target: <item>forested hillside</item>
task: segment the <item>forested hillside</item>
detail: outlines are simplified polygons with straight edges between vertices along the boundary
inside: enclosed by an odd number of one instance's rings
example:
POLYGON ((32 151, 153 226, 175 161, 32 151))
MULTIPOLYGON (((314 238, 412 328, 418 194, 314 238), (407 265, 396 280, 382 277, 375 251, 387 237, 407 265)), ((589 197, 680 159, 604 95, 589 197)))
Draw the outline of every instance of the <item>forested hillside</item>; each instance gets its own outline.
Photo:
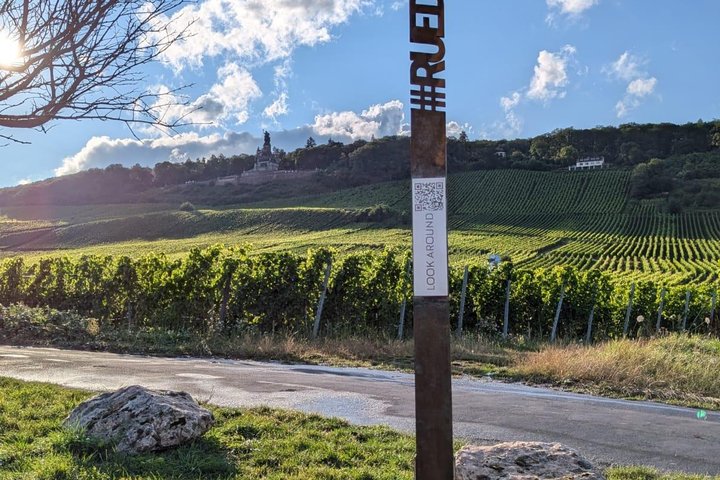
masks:
MULTIPOLYGON (((332 141, 318 146, 308 140, 308 146, 289 152, 275 150, 282 170, 319 170, 316 178, 277 185, 211 187, 186 185, 186 182, 211 180, 221 176, 240 174, 253 166, 253 157, 248 155, 216 156, 178 163, 162 162, 151 168, 136 165, 130 168, 116 165, 0 190, 0 205, 70 205, 148 202, 175 202, 184 199, 210 205, 240 203, 287 196, 289 192, 322 193, 355 186, 409 177, 409 137, 387 137, 369 142, 360 141, 347 145, 332 141)), ((450 139, 448 145, 448 164, 450 173, 473 170, 516 169, 545 171, 561 169, 584 157, 602 155, 613 168, 636 169, 633 181, 633 194, 637 199, 672 194, 672 209, 720 207, 720 197, 709 189, 716 184, 699 181, 717 177, 720 151, 720 121, 698 122, 683 125, 663 124, 629 124, 580 130, 569 128, 528 139, 491 141, 487 140, 469 141, 466 135, 450 139)))

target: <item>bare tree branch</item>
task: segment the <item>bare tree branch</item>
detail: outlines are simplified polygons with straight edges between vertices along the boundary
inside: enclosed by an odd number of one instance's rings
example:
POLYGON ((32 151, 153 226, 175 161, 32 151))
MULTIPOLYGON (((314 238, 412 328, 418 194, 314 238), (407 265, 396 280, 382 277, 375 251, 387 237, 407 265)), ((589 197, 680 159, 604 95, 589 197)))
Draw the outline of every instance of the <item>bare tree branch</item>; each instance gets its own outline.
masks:
MULTIPOLYGON (((156 113, 158 105, 188 105, 176 95, 177 89, 170 92, 155 92, 147 89, 141 67, 155 60, 175 42, 185 36, 189 24, 170 23, 171 14, 188 0, 0 0, 0 34, 17 42, 19 57, 9 65, 0 64, 0 128, 39 128, 53 120, 95 119, 119 121, 128 124, 154 125, 170 131, 184 124, 183 118, 166 120, 156 113)), ((0 135, 1 139, 22 143, 11 135, 0 135)))

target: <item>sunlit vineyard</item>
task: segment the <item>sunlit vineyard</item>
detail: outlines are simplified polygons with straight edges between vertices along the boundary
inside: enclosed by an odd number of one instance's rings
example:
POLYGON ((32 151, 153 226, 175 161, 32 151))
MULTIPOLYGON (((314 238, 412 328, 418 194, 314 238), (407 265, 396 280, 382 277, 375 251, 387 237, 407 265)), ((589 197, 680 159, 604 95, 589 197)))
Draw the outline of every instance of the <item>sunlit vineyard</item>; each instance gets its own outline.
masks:
MULTIPOLYGON (((689 211, 679 214, 665 214, 661 200, 637 202, 629 199, 630 171, 614 170, 587 172, 537 172, 512 170, 471 172, 451 175, 449 182, 450 257, 453 265, 480 261, 492 252, 510 257, 516 266, 533 269, 567 264, 581 271, 596 269, 613 273, 627 281, 655 281, 670 285, 711 283, 717 280, 720 267, 720 211, 689 211)), ((139 255, 161 251, 173 255, 186 253, 189 249, 214 244, 252 244, 255 253, 290 251, 300 254, 310 248, 329 247, 342 254, 395 246, 409 248, 409 185, 406 181, 358 187, 324 195, 300 197, 222 208, 198 208, 193 212, 180 212, 177 205, 120 205, 85 207, 14 207, 0 211, 0 256, 22 255, 31 259, 60 253, 74 257, 89 253, 139 255), (387 218, 369 219, 366 212, 379 204, 394 213, 387 218)))

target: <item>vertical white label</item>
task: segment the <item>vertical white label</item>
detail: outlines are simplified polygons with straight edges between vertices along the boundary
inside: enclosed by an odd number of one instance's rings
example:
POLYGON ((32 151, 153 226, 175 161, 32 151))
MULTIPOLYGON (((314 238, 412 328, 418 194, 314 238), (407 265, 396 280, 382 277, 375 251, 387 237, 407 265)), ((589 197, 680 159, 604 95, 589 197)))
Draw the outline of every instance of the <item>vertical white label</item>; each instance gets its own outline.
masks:
POLYGON ((414 296, 442 297, 448 296, 448 267, 446 179, 441 177, 438 178, 412 178, 413 242, 414 296))

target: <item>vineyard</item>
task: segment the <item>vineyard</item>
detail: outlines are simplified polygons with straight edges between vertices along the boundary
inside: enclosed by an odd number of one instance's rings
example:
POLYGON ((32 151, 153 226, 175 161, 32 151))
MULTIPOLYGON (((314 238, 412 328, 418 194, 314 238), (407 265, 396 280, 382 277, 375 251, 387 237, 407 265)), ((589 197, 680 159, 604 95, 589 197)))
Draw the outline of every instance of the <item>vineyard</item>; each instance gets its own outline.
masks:
MULTIPOLYGON (((252 254, 244 248, 215 246, 205 249, 195 249, 174 260, 160 253, 139 257, 83 256, 76 260, 53 256, 28 265, 20 258, 4 259, 0 264, 0 305, 22 304, 74 311, 112 325, 198 332, 309 334, 313 329, 322 290, 327 292, 319 330, 322 335, 372 334, 395 337, 402 322, 406 332, 412 331, 412 301, 401 307, 411 296, 408 268, 409 251, 399 249, 338 255, 326 249, 312 250, 301 256, 285 252, 252 254), (327 286, 323 281, 329 264, 331 273, 327 286)), ((585 338, 592 317, 591 340, 655 334, 659 330, 719 333, 720 327, 716 314, 716 284, 682 287, 673 287, 646 280, 629 283, 616 275, 598 270, 580 271, 572 267, 525 269, 506 261, 493 271, 483 264, 469 264, 462 328, 496 337, 503 331, 505 301, 508 305, 509 334, 540 338, 557 337, 569 339, 585 338), (511 285, 509 297, 506 288, 509 280, 511 285)), ((451 316, 453 324, 459 315, 464 270, 456 265, 451 270, 451 316)), ((11 325, 4 325, 0 314, 0 328, 11 329, 11 325)))
MULTIPOLYGON (((720 210, 691 210, 677 214, 666 214, 662 199, 638 201, 629 199, 630 171, 618 170, 587 172, 536 172, 516 170, 457 173, 449 178, 450 262, 460 269, 466 263, 480 263, 492 252, 511 258, 516 267, 531 270, 566 265, 579 272, 601 271, 625 282, 653 282, 670 286, 709 285, 717 282, 720 265, 720 210)), ((23 256, 29 265, 43 257, 61 255, 76 259, 84 255, 128 255, 137 257, 154 252, 163 252, 176 259, 191 250, 215 244, 252 245, 252 255, 286 252, 302 254, 308 249, 331 248, 341 256, 368 250, 381 250, 387 247, 409 248, 409 185, 404 181, 360 187, 323 195, 291 198, 224 208, 199 208, 191 212, 180 212, 177 205, 122 205, 71 207, 8 207, 0 211, 0 257, 23 256)))

